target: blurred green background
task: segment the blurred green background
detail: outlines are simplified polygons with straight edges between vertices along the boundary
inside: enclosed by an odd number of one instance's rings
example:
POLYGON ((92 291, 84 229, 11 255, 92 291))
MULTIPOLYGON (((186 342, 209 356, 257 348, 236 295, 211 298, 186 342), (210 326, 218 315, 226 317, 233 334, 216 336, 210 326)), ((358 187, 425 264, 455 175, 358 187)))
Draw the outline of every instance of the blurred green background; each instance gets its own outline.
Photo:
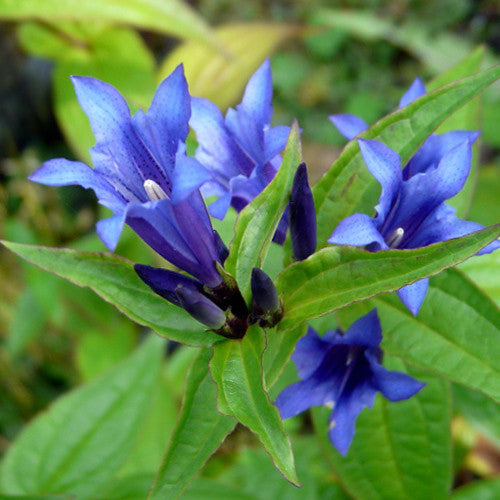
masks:
MULTIPOLYGON (((288 124, 296 117, 303 131, 304 155, 315 180, 331 165, 345 142, 327 118, 332 113, 355 113, 371 124, 396 108, 402 94, 418 75, 427 83, 481 46, 482 68, 499 62, 500 50, 500 3, 496 0, 384 0, 304 1, 285 0, 234 2, 227 0, 172 1, 134 0, 69 0, 61 4, 55 0, 0 0, 0 237, 19 242, 105 251, 93 228, 102 213, 92 193, 76 187, 54 189, 32 184, 25 178, 43 161, 58 156, 86 161, 93 139, 86 117, 80 109, 68 77, 72 74, 93 76, 112 83, 124 94, 132 109, 147 107, 160 80, 183 61, 192 94, 207 97, 224 109, 239 102, 246 81, 267 56, 271 58, 274 83, 274 124, 288 124)), ((128 355, 147 333, 93 294, 17 260, 13 255, 0 247, 0 458, 25 423, 63 392, 102 373, 128 355)), ((190 348, 169 349, 162 379, 143 430, 145 446, 128 463, 124 470, 153 472, 159 464, 182 397, 182 381, 192 355, 190 348)), ((483 129, 473 202, 467 204, 468 218, 487 225, 500 221, 500 126, 500 85, 496 84, 484 94, 481 121, 470 125, 483 129)), ((500 437, 493 423, 487 431, 479 420, 462 408, 453 425, 457 444, 457 484, 478 476, 491 477, 500 471, 500 437)), ((241 429, 225 444, 205 470, 205 476, 216 475, 230 462, 235 466, 225 476, 227 484, 240 484, 242 469, 262 474, 258 451, 235 452, 254 440, 241 429)), ((131 232, 125 232, 116 252, 137 262, 152 263, 156 257, 131 232)), ((468 271, 499 302, 500 289, 481 264, 469 264, 468 271)), ((231 225, 225 225, 226 243, 231 236, 231 225)), ((306 437, 299 447, 309 450, 306 437)))

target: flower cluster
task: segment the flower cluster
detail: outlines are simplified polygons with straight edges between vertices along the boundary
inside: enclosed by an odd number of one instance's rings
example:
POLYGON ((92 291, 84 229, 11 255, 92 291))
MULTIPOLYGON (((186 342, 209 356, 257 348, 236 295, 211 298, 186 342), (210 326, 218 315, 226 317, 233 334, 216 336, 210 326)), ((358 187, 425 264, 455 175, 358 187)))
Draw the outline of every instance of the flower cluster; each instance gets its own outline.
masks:
MULTIPOLYGON (((177 67, 160 85, 147 112, 138 111, 133 117, 120 93, 108 84, 89 77, 73 77, 77 97, 89 120, 97 142, 90 152, 94 168, 80 162, 58 159, 46 162, 30 176, 32 181, 54 186, 77 184, 94 190, 100 203, 112 211, 113 217, 97 222, 97 232, 110 251, 115 249, 124 224, 129 225, 149 246, 182 272, 136 264, 135 269, 139 277, 156 293, 187 312, 216 333, 231 339, 242 339, 249 324, 256 323, 263 327, 274 327, 283 315, 282 303, 272 281, 260 268, 253 269, 251 281, 252 304, 246 304, 235 281, 223 268, 229 251, 213 227, 203 196, 218 198, 208 207, 211 215, 223 219, 230 205, 239 211, 254 199, 271 181, 280 167, 289 127, 271 127, 272 107, 272 82, 270 64, 267 60, 250 79, 241 103, 224 116, 209 100, 190 97, 182 66, 177 67), (191 125, 199 144, 194 157, 187 156, 185 143, 191 125)), ((439 135, 431 135, 403 170, 398 155, 381 142, 358 139, 366 166, 383 188, 374 219, 364 214, 354 214, 341 222, 328 241, 332 243, 365 246, 368 251, 415 248, 463 235, 481 228, 478 224, 457 219, 454 209, 443 203, 462 189, 470 169, 472 144, 478 136, 477 132, 457 131, 439 135)), ((373 311, 355 322, 345 333, 340 330, 330 331, 320 338, 312 328, 298 343, 293 357, 302 380, 285 389, 275 401, 284 419, 315 405, 326 405, 332 408, 329 436, 332 444, 345 455, 353 438, 356 418, 363 408, 372 406, 377 391, 393 402, 409 398, 424 386, 404 373, 389 371, 382 366, 380 345, 382 334, 377 312, 373 311)), ((297 167, 287 209, 274 236, 275 241, 283 243, 289 226, 292 251, 296 260, 306 260, 316 249, 316 214, 305 163, 297 167)), ((413 314, 417 314, 425 295, 428 281, 422 280, 399 289, 398 294, 413 314)), ((335 115, 330 118, 347 138, 352 139, 368 126, 361 119, 352 115, 335 115)), ((403 106, 426 92, 423 84, 417 79, 399 103, 403 106)), ((496 241, 482 251, 492 251, 500 246, 496 241)))

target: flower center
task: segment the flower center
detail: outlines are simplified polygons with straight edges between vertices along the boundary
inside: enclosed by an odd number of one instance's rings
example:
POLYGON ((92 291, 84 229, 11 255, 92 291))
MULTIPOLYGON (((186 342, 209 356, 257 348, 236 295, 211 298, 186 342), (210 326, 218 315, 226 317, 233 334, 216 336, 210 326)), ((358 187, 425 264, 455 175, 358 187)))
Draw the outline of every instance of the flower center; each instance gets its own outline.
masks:
POLYGON ((168 196, 158 183, 150 179, 144 180, 143 186, 148 197, 152 201, 157 201, 169 198, 168 196))
POLYGON ((399 227, 392 233, 386 241, 389 248, 394 249, 398 247, 402 240, 404 236, 405 230, 401 227, 399 227))

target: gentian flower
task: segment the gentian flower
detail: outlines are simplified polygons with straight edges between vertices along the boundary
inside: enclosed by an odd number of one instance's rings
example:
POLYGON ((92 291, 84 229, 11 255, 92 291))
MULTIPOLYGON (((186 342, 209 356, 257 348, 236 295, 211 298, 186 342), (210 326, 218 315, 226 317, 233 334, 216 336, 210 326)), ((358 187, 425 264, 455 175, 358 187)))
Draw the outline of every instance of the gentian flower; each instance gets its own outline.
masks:
MULTIPOLYGON (((242 101, 235 109, 229 108, 224 119, 218 107, 206 99, 200 98, 192 98, 192 115, 189 124, 195 130, 198 145, 195 156, 206 169, 206 174, 199 173, 198 185, 205 197, 214 196, 219 197, 208 209, 215 218, 223 219, 230 205, 240 211, 261 192, 274 177, 281 164, 282 159, 279 153, 284 149, 289 132, 289 127, 282 126, 270 127, 272 113, 272 78, 269 60, 266 60, 250 79, 246 87, 242 101)), ((286 221, 279 225, 278 240, 284 240, 286 221)))
POLYGON ((79 103, 87 115, 97 143, 90 151, 94 169, 81 162, 57 159, 46 162, 29 177, 33 181, 54 186, 77 184, 95 190, 99 203, 111 209, 114 215, 97 223, 97 232, 109 249, 114 251, 125 222, 150 246, 165 259, 187 272, 209 287, 216 287, 222 280, 215 263, 220 262, 219 243, 213 229, 201 195, 195 187, 204 174, 208 180, 207 172, 196 159, 186 156, 184 143, 189 131, 190 98, 182 66, 178 66, 159 86, 149 109, 146 113, 139 111, 132 117, 124 99, 115 88, 92 77, 72 77, 79 103))
POLYGON ((391 401, 398 401, 410 398, 420 390, 425 384, 402 372, 390 371, 381 365, 382 352, 379 346, 382 339, 381 328, 376 309, 355 321, 345 334, 340 329, 327 331, 321 338, 311 327, 304 337, 299 340, 292 356, 297 368, 301 380, 284 389, 277 397, 276 404, 283 419, 294 416, 313 406, 324 405, 332 409, 329 421, 329 437, 332 444, 342 455, 346 455, 354 435, 356 419, 364 407, 372 407, 377 391, 391 401))
MULTIPOLYGON (((458 219, 455 214, 455 209, 443 202, 458 193, 462 188, 468 176, 471 162, 471 142, 467 139, 444 154, 437 165, 433 162, 436 156, 431 154, 426 158, 424 147, 401 171, 400 158, 396 153, 383 144, 374 140, 358 140, 360 149, 368 169, 381 185, 382 190, 376 210, 376 216, 372 219, 368 215, 356 213, 340 222, 327 242, 343 245, 365 246, 370 251, 417 248, 465 235, 483 228, 480 224, 458 219)), ((414 315, 418 313, 428 288, 428 277, 402 288, 397 292, 401 300, 414 315)), ((500 247, 499 241, 490 244, 480 251, 479 254, 490 252, 500 247)))

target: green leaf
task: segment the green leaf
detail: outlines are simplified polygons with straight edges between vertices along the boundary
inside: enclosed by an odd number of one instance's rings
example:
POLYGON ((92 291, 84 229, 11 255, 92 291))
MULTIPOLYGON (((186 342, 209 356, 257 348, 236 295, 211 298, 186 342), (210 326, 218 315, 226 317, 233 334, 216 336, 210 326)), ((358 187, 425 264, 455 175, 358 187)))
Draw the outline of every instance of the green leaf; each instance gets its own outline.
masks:
POLYGON ((201 478, 196 478, 182 496, 182 500, 258 500, 258 497, 243 492, 236 488, 209 479, 201 478))
POLYGON ((5 495, 0 493, 0 500, 74 500, 74 495, 5 495))
POLYGON ((276 279, 276 286, 282 298, 284 310, 284 316, 279 326, 282 331, 296 327, 303 322, 328 313, 352 303, 369 298, 377 294, 397 290, 403 286, 439 272, 460 262, 473 255, 500 235, 499 225, 458 238, 438 243, 426 247, 409 250, 392 250, 373 253, 350 246, 332 247, 326 248, 314 254, 304 261, 298 262, 285 269, 276 279))
POLYGON ((99 0, 66 0, 62 2, 55 0, 24 0, 20 2, 13 0, 0 0, 0 18, 4 20, 16 21, 37 20, 48 23, 57 23, 74 21, 90 24, 102 23, 121 24, 126 24, 151 31, 155 31, 165 34, 194 39, 215 44, 214 36, 202 18, 185 2, 178 0, 159 1, 155 0, 99 0))
POLYGON ((395 296, 379 296, 373 301, 378 310, 384 333, 382 348, 390 354, 403 358, 406 362, 448 378, 453 381, 479 391, 500 402, 500 312, 488 298, 468 280, 456 270, 450 270, 431 279, 429 289, 420 312, 415 318, 395 296))
MULTIPOLYGON (((362 138, 379 140, 399 154, 403 165, 407 163, 427 137, 431 133, 451 114, 500 77, 500 65, 488 70, 445 86, 426 94, 407 106, 389 115, 361 134, 362 138)), ((326 245, 326 241, 340 221, 356 212, 372 213, 376 202, 376 182, 367 169, 360 153, 357 141, 352 139, 347 145, 332 167, 313 188, 316 209, 318 220, 318 240, 320 247, 326 245)))
POLYGON ((500 274, 500 252, 496 251, 489 254, 482 255, 473 259, 470 259, 459 266, 459 269, 463 272, 473 281, 500 307, 500 281, 498 277, 500 274))
POLYGON ((218 409, 235 417, 257 435, 272 458, 276 466, 291 483, 298 485, 298 480, 295 473, 293 455, 289 439, 283 428, 282 421, 276 407, 272 405, 262 385, 262 356, 265 346, 265 339, 264 332, 255 324, 247 332, 243 339, 236 341, 226 341, 214 345, 214 353, 210 365, 211 374, 218 387, 218 409))
POLYGON ((306 333, 307 327, 306 323, 292 330, 285 332, 280 331, 278 327, 272 330, 267 330, 267 345, 263 357, 263 365, 265 376, 265 385, 266 389, 272 387, 279 377, 283 369, 290 358, 297 342, 306 333))
POLYGON ((137 338, 134 324, 127 321, 118 321, 117 326, 110 331, 97 330, 95 327, 91 328, 86 328, 78 342, 76 352, 76 364, 82 380, 87 381, 92 379, 104 373, 117 363, 129 355, 133 350, 136 344, 137 338))
POLYGON ((229 256, 225 264, 225 269, 236 278, 241 292, 245 298, 249 300, 250 288, 250 278, 253 267, 262 267, 277 226, 288 202, 295 172, 301 161, 300 131, 296 122, 292 126, 285 150, 281 167, 269 185, 248 205, 240 213, 235 226, 235 236, 231 244, 229 256))
POLYGON ((474 429, 485 436, 490 440, 498 447, 500 447, 500 405, 489 398, 478 392, 470 390, 462 386, 454 385, 452 394, 453 398, 454 407, 467 421, 474 429))
POLYGON ((46 315, 43 309, 39 304, 31 290, 28 287, 20 296, 16 305, 13 319, 9 329, 9 335, 6 342, 6 346, 11 356, 15 357, 21 354, 30 341, 42 334, 45 325, 46 315))
POLYGON ((0 475, 2 487, 7 493, 72 493, 80 499, 89 498, 109 481, 125 460, 132 446, 143 415, 143 409, 149 400, 154 382, 158 374, 164 343, 158 337, 151 337, 134 355, 118 365, 105 376, 64 396, 27 426, 9 450, 2 464, 0 475))
POLYGON ((198 471, 216 450, 225 437, 236 425, 236 421, 232 418, 220 414, 216 409, 217 389, 208 371, 208 363, 212 353, 207 349, 202 349, 199 353, 192 366, 187 378, 184 400, 179 420, 171 438, 168 450, 157 476, 151 492, 150 498, 155 500, 172 499, 179 498, 186 487, 198 471))
POLYGON ((161 66, 159 73, 161 78, 167 76, 178 64, 183 63, 192 95, 206 98, 217 104, 222 110, 238 101, 249 78, 268 56, 272 54, 280 44, 300 33, 300 29, 296 26, 282 24, 262 23, 239 23, 222 26, 216 30, 217 37, 223 45, 225 50, 215 50, 206 44, 195 41, 189 41, 171 52, 161 66))
POLYGON ((500 496, 500 479, 496 478, 487 480, 477 481, 454 490, 451 499, 454 500, 497 500, 500 496))
POLYGON ((451 481, 451 447, 450 424, 451 415, 449 385, 444 380, 408 367, 398 359, 385 359, 389 369, 406 372, 427 384, 418 394, 405 401, 392 403, 378 394, 373 409, 365 409, 357 419, 355 435, 347 456, 343 457, 336 451, 327 438, 328 428, 328 410, 316 408, 313 413, 319 439, 340 481, 351 495, 358 500, 413 499, 447 499, 451 481))
POLYGON ((333 481, 327 464, 313 434, 294 436, 294 446, 296 458, 296 467, 301 480, 302 488, 297 488, 285 481, 269 461, 264 448, 246 447, 241 448, 230 467, 225 466, 217 478, 217 483, 239 488, 238 490, 259 500, 271 500, 275 499, 292 500, 347 500, 347 496, 342 491, 338 483, 333 481))
POLYGON ((89 287, 106 301, 116 306, 119 310, 138 323, 149 327, 165 337, 191 345, 208 346, 221 339, 211 332, 202 331, 202 326, 181 309, 171 304, 150 290, 139 278, 135 272, 132 263, 120 257, 107 253, 80 252, 68 249, 58 249, 20 244, 2 241, 5 246, 24 259, 42 268, 66 279, 79 286, 89 287))
POLYGON ((154 475, 131 475, 122 478, 113 480, 113 484, 101 493, 101 492, 95 497, 91 500, 144 500, 147 496, 151 484, 154 478, 154 475))

